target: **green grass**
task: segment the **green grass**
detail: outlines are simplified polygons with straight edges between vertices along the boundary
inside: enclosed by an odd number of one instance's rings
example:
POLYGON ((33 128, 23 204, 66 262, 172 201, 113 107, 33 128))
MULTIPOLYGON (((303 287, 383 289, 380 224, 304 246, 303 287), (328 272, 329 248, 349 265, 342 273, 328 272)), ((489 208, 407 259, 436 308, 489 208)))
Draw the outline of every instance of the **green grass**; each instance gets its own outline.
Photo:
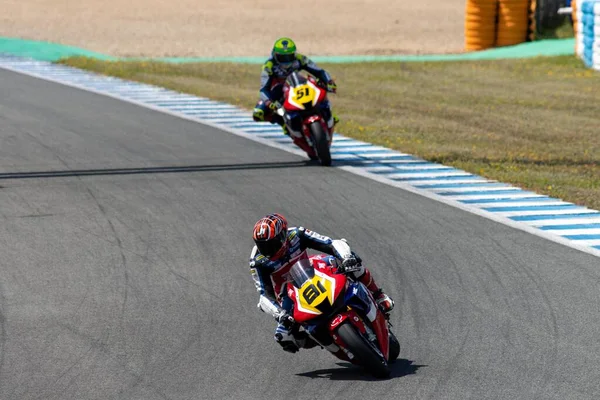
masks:
MULTIPOLYGON (((431 63, 376 63, 324 65, 338 81, 339 93, 332 97, 333 107, 342 120, 337 130, 347 136, 395 149, 491 178, 600 210, 600 73, 586 69, 574 56, 517 60, 431 63)), ((137 81, 145 82, 234 104, 251 109, 257 100, 260 66, 236 64, 189 64, 177 65, 147 62, 103 62, 82 58, 73 58, 62 62, 73 66, 137 81)))

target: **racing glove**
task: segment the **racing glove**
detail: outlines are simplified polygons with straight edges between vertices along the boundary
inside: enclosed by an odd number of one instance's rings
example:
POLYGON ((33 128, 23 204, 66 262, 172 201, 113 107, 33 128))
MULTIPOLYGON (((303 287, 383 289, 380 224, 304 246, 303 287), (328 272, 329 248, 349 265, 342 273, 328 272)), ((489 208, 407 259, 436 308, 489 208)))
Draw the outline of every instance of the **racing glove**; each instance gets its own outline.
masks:
POLYGON ((353 252, 352 255, 349 256, 342 259, 341 264, 338 269, 343 273, 350 273, 359 270, 361 267, 362 259, 357 255, 353 252))
POLYGON ((273 111, 275 111, 282 106, 281 105, 279 102, 275 101, 267 100, 265 103, 266 106, 273 111))

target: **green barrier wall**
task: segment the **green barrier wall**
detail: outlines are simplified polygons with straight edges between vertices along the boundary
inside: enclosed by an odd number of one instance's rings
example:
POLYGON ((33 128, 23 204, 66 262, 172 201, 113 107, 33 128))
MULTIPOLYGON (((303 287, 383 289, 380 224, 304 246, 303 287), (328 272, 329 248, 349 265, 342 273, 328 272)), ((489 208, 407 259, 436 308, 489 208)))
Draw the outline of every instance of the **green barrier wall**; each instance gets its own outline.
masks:
MULTIPOLYGON (((527 58, 539 56, 554 56, 574 54, 575 39, 561 39, 559 40, 546 40, 530 42, 508 47, 496 48, 482 51, 457 54, 433 55, 409 55, 371 56, 310 56, 315 62, 334 63, 347 63, 397 61, 407 62, 416 61, 450 61, 473 60, 486 60, 520 58, 527 58)), ((62 58, 77 56, 91 57, 102 60, 121 61, 149 60, 176 63, 207 62, 228 62, 258 64, 263 63, 267 57, 234 57, 160 58, 114 57, 90 51, 76 47, 47 42, 27 40, 14 38, 0 37, 0 53, 4 53, 31 58, 42 61, 57 61, 62 58)))

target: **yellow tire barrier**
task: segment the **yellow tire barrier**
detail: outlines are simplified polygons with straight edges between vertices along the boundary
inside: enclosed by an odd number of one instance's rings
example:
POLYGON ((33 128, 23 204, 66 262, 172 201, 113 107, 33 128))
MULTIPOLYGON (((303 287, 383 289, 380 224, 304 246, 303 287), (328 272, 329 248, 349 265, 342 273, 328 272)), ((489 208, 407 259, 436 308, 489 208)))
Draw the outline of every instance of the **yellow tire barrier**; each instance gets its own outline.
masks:
POLYGON ((498 13, 498 24, 496 38, 496 47, 514 45, 527 41, 528 33, 530 19, 530 0, 499 0, 498 13))
POLYGON ((466 6, 465 29, 465 47, 467 51, 475 51, 495 47, 496 33, 497 0, 466 0, 466 6))

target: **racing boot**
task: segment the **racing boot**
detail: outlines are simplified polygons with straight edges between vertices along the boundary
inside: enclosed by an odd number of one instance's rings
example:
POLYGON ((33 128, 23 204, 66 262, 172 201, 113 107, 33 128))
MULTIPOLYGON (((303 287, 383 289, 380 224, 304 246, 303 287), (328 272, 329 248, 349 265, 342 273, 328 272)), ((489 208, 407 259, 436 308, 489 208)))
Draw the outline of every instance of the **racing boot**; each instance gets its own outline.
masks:
POLYGON ((337 125, 340 121, 339 117, 334 113, 331 114, 333 114, 333 118, 334 126, 334 128, 336 124, 337 125))
POLYGON ((290 136, 290 133, 284 120, 281 116, 276 114, 272 114, 271 117, 271 123, 280 125, 283 131, 283 135, 290 136))
POLYGON ((275 115, 273 119, 273 122, 279 124, 281 127, 284 135, 288 136, 289 138, 290 134, 289 130, 282 117, 278 115, 275 115))
POLYGON ((372 294, 375 300, 381 311, 385 314, 389 314, 394 307, 394 303, 392 299, 379 288, 373 279, 371 274, 369 270, 365 268, 364 274, 357 278, 361 283, 363 283, 372 294))
POLYGON ((294 353, 298 352, 300 347, 296 340, 289 329, 281 325, 277 325, 276 331, 274 337, 275 341, 281 346, 283 350, 287 352, 294 353))
POLYGON ((377 290, 377 291, 373 293, 373 295, 380 309, 384 314, 388 314, 392 311, 394 307, 394 303, 392 299, 380 289, 377 290))
POLYGON ((318 345, 305 331, 298 331, 298 327, 297 325, 291 328, 288 328, 280 324, 276 329, 276 332, 274 336, 275 341, 287 352, 294 353, 298 352, 300 348, 310 349, 318 345))

